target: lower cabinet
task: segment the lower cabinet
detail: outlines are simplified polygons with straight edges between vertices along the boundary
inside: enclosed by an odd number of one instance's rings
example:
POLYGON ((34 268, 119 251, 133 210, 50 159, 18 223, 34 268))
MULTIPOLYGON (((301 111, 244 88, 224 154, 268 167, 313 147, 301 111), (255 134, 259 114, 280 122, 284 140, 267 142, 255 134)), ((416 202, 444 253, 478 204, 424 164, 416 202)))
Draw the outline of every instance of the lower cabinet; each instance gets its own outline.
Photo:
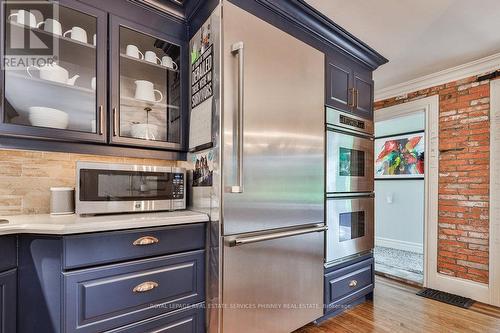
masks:
POLYGON ((16 333, 16 304, 17 298, 16 294, 17 288, 17 269, 13 269, 8 271, 0 273, 0 333, 16 333))
POLYGON ((133 332, 205 333, 204 303, 205 299, 205 224, 193 224, 173 227, 139 229, 127 231, 98 233, 83 235, 55 237, 43 236, 19 236, 19 284, 18 288, 19 298, 18 314, 19 318, 17 333, 37 333, 41 332, 62 333, 133 332), (154 239, 154 242, 136 242, 145 239, 154 239), (82 246, 85 244, 102 244, 99 246, 82 246), (171 235, 178 235, 173 240, 171 235))
POLYGON ((204 306, 203 302, 192 307, 181 309, 159 316, 109 331, 107 333, 188 333, 205 333, 204 306))
POLYGON ((358 258, 349 262, 344 263, 325 269, 324 284, 325 300, 325 317, 330 317, 339 314, 348 308, 364 301, 372 298, 372 294, 374 289, 374 260, 371 254, 370 255, 358 258))

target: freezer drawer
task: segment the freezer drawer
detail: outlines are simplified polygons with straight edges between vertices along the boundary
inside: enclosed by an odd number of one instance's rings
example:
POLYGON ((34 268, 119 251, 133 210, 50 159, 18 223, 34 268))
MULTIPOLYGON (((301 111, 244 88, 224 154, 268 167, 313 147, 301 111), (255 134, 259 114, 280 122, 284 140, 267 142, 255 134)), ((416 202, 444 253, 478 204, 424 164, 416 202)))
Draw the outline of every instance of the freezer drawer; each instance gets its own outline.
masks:
POLYGON ((228 237, 224 240, 223 297, 223 333, 231 333, 235 332, 256 333, 268 332, 279 333, 288 333, 322 316, 323 312, 323 266, 324 232, 310 232, 305 234, 262 241, 258 241, 234 246, 234 240, 228 237))

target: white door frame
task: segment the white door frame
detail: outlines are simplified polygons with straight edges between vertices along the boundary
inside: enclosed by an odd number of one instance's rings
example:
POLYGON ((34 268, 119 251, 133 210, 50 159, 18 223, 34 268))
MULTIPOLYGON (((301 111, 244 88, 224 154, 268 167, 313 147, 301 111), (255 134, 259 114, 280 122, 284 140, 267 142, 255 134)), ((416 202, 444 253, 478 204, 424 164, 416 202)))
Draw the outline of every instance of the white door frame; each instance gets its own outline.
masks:
POLYGON ((500 239, 500 167, 495 163, 500 157, 500 80, 490 81, 490 225, 489 232, 490 236, 489 259, 489 268, 490 304, 500 306, 500 239))
POLYGON ((426 154, 425 173, 425 197, 424 201, 425 205, 424 226, 424 279, 423 283, 425 287, 436 289, 472 298, 482 302, 489 302, 489 289, 487 285, 441 274, 437 271, 438 237, 438 197, 439 175, 439 95, 432 96, 401 104, 381 109, 374 112, 374 121, 381 121, 420 112, 425 112, 425 150, 426 154))

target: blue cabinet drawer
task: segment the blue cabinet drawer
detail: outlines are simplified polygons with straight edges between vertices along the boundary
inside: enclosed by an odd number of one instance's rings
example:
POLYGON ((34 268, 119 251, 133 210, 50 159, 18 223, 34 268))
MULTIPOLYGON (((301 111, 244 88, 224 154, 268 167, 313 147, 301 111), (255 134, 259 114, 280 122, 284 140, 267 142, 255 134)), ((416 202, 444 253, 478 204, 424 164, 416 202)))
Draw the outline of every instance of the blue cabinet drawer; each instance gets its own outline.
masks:
POLYGON ((9 271, 0 273, 0 333, 12 333, 16 332, 16 313, 17 303, 17 273, 16 269, 14 269, 9 271))
POLYGON ((373 263, 374 263, 373 259, 368 259, 337 270, 333 270, 325 274, 325 304, 328 306, 327 311, 336 310, 343 305, 349 304, 354 300, 363 296, 373 291, 373 286, 374 278, 373 274, 374 270, 373 263))
POLYGON ((100 332, 130 324, 175 310, 204 300, 204 258, 205 254, 204 250, 190 252, 101 267, 63 273, 64 287, 64 332, 100 332))
POLYGON ((176 310, 176 311, 135 323, 106 332, 108 333, 187 333, 205 333, 204 303, 200 303, 195 306, 188 308, 176 310))
POLYGON ((17 266, 17 241, 15 236, 2 236, 0 239, 0 271, 8 270, 17 266))
POLYGON ((194 250, 205 248, 205 223, 199 224, 179 225, 167 227, 140 229, 68 236, 63 238, 63 265, 65 269, 72 269, 123 261, 194 250))

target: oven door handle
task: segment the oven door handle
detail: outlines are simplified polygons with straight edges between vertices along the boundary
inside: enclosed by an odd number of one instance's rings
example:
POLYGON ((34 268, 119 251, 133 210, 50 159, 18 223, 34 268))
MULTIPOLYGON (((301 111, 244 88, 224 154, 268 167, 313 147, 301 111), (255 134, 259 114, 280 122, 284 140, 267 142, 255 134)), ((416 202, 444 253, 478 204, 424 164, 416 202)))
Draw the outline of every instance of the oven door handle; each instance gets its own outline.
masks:
POLYGON ((277 239, 294 236, 306 234, 316 232, 322 232, 328 230, 328 226, 321 224, 320 224, 310 227, 299 229, 285 231, 266 234, 264 235, 253 236, 243 237, 238 237, 230 241, 229 242, 229 246, 232 247, 259 242, 277 239))

